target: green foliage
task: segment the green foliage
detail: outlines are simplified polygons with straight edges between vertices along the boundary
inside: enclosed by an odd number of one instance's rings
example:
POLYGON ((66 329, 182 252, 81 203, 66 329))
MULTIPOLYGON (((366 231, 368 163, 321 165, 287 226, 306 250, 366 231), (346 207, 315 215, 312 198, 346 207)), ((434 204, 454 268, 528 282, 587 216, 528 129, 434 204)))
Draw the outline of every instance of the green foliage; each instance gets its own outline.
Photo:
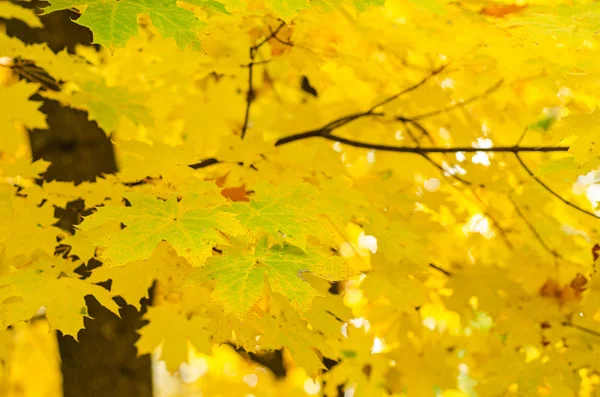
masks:
POLYGON ((213 293, 213 298, 222 301, 226 311, 230 311, 242 318, 264 294, 264 285, 266 277, 273 292, 282 294, 288 298, 292 307, 297 310, 302 312, 309 308, 314 297, 322 295, 302 279, 302 272, 309 272, 330 281, 337 281, 347 279, 351 273, 341 258, 329 255, 315 247, 303 252, 296 247, 284 246, 277 246, 269 247, 267 237, 258 241, 254 250, 254 254, 239 251, 227 252, 222 256, 210 258, 205 266, 192 272, 189 279, 191 284, 216 278, 217 284, 213 293))
POLYGON ((50 6, 45 9, 45 13, 64 9, 85 7, 83 14, 76 22, 81 25, 90 28, 94 33, 94 42, 110 48, 123 46, 129 38, 137 34, 138 30, 137 19, 139 15, 148 15, 158 32, 166 37, 173 37, 180 47, 200 48, 197 33, 206 25, 194 16, 192 12, 178 7, 175 0, 95 0, 79 2, 80 1, 58 0, 50 2, 50 6))

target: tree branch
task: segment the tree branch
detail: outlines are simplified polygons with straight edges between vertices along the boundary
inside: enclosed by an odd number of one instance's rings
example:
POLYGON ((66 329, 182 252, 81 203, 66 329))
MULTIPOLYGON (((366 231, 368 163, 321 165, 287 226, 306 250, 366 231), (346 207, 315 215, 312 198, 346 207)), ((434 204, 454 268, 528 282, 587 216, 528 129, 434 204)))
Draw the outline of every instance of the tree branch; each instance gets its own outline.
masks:
POLYGON ((248 89, 246 97, 246 104, 245 111, 244 120, 241 133, 241 139, 243 140, 245 136, 247 129, 249 120, 250 110, 251 104, 254 99, 253 83, 253 79, 254 53, 254 46, 250 50, 250 62, 248 65, 248 89))
POLYGON ((418 82, 383 100, 377 103, 370 108, 366 113, 369 113, 373 111, 378 107, 382 106, 394 100, 403 95, 415 90, 423 85, 432 78, 440 73, 445 70, 448 64, 445 64, 440 67, 433 70, 431 72, 418 82))
POLYGON ((316 137, 345 144, 359 148, 402 153, 413 153, 417 154, 436 153, 450 153, 463 152, 467 153, 484 152, 506 152, 510 153, 533 152, 566 152, 570 148, 566 146, 543 147, 525 146, 500 146, 488 148, 477 148, 469 146, 455 147, 422 147, 400 146, 370 143, 346 138, 327 133, 324 133, 322 129, 320 129, 287 136, 280 139, 274 145, 279 146, 296 141, 316 137))
POLYGON ((484 211, 484 215, 488 217, 492 222, 493 226, 498 230, 500 238, 501 238, 509 249, 510 250, 514 250, 514 245, 510 241, 507 234, 506 230, 502 227, 496 217, 492 215, 488 207, 479 196, 475 190, 476 189, 471 189, 474 196, 481 205, 484 211))
POLYGON ((418 121, 427 118, 435 116, 460 108, 464 107, 490 94, 499 88, 503 84, 503 79, 501 79, 492 86, 482 93, 469 98, 461 102, 433 111, 425 113, 408 118, 400 116, 396 117, 400 121, 418 121))
POLYGON ((512 197, 509 195, 507 195, 509 199, 513 205, 517 214, 523 221, 527 226, 541 246, 546 250, 556 259, 561 259, 568 263, 566 259, 555 250, 548 246, 539 233, 531 223, 526 217, 512 197))
POLYGON ((271 33, 272 38, 282 44, 285 45, 292 47, 295 46, 293 45, 295 44, 290 41, 285 41, 278 37, 277 34, 278 33, 277 31, 273 31, 269 25, 269 30, 271 33))
POLYGON ((249 51, 249 55, 250 61, 247 65, 243 65, 248 67, 248 89, 246 99, 246 104, 243 124, 241 134, 241 139, 244 139, 247 131, 249 120, 251 104, 254 100, 253 79, 253 67, 259 62, 255 62, 256 53, 261 47, 271 39, 276 36, 279 31, 285 26, 285 22, 281 22, 275 31, 271 30, 269 27, 271 34, 263 39, 263 40, 254 46, 250 47, 249 51))
POLYGON ((216 164, 221 163, 221 161, 215 158, 208 158, 197 163, 188 165, 188 167, 189 167, 195 170, 198 169, 207 167, 216 164))
POLYGON ((358 119, 366 117, 381 117, 386 115, 380 112, 375 112, 376 109, 394 100, 403 95, 415 90, 420 87, 433 77, 443 71, 447 65, 444 65, 432 71, 418 82, 385 99, 378 102, 366 111, 352 114, 338 118, 323 126, 317 129, 301 133, 291 135, 280 139, 276 142, 275 146, 277 146, 312 137, 328 135, 336 129, 358 119))
MULTIPOLYGON (((421 154, 422 157, 426 159, 429 163, 442 172, 442 175, 449 174, 453 178, 467 186, 471 186, 472 184, 471 182, 464 179, 454 173, 451 173, 446 170, 440 165, 435 162, 429 155, 425 154, 421 154)), ((412 132, 410 128, 408 123, 404 123, 407 133, 417 147, 421 147, 418 139, 412 132)), ((429 139, 433 143, 430 135, 427 130, 422 127, 420 127, 424 133, 429 139)))
POLYGON ((571 327, 579 330, 594 336, 600 337, 600 332, 590 329, 589 328, 574 324, 568 321, 564 321, 563 323, 562 321, 562 325, 567 327, 571 327))
POLYGON ((452 275, 452 273, 432 263, 429 263, 429 267, 430 267, 440 272, 448 277, 451 277, 452 275))
POLYGON ((515 156, 520 164, 531 177, 541 186, 547 191, 553 195, 561 201, 567 205, 583 213, 591 216, 595 218, 600 218, 600 217, 590 211, 586 210, 571 202, 567 200, 561 196, 552 189, 538 177, 534 174, 530 168, 526 165, 519 155, 519 151, 514 151, 515 156))

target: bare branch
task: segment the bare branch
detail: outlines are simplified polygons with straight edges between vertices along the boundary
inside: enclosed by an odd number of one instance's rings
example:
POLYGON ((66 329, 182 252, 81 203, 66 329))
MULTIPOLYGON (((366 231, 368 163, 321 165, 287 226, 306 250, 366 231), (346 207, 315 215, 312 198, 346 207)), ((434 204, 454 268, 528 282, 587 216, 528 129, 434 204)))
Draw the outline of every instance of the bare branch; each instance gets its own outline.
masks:
POLYGON ((292 135, 279 139, 274 146, 278 146, 300 140, 317 137, 332 141, 338 142, 359 148, 402 153, 414 153, 418 154, 429 153, 450 153, 463 152, 467 153, 484 152, 501 152, 510 153, 533 152, 566 152, 570 148, 566 146, 540 147, 524 146, 501 146, 486 148, 477 148, 469 146, 457 147, 420 147, 400 146, 370 143, 341 137, 332 134, 324 133, 321 129, 301 133, 292 135))
POLYGON ((317 129, 292 135, 282 138, 276 142, 275 146, 293 142, 294 141, 316 136, 322 136, 330 134, 332 131, 360 118, 369 117, 381 117, 386 115, 380 112, 375 112, 376 109, 388 103, 401 96, 419 88, 430 79, 443 71, 446 65, 442 66, 442 67, 435 69, 418 82, 383 100, 375 104, 366 111, 352 114, 338 118, 323 126, 317 129))
POLYGON ((292 47, 294 46, 294 43, 290 42, 292 41, 287 41, 280 39, 277 35, 278 31, 273 31, 269 25, 269 30, 271 33, 272 38, 282 44, 285 45, 292 47))
MULTIPOLYGON (((255 98, 255 94, 253 88, 253 69, 254 65, 259 64, 255 60, 256 54, 259 49, 272 38, 276 37, 277 33, 285 26, 285 22, 281 22, 281 23, 274 32, 269 27, 271 34, 263 39, 263 40, 254 46, 250 47, 249 54, 250 62, 246 65, 248 69, 248 88, 246 98, 246 104, 243 124, 241 134, 241 139, 244 139, 248 126, 251 105, 255 98)), ((266 62, 259 62, 264 63, 266 62)))
POLYGON ((416 121, 435 116, 455 110, 466 106, 488 95, 498 89, 503 83, 503 79, 501 79, 492 86, 482 93, 469 98, 466 100, 443 108, 433 111, 410 117, 397 116, 397 120, 402 121, 416 121))
POLYGON ((515 156, 521 165, 530 176, 541 186, 547 191, 553 195, 561 201, 567 205, 583 213, 591 216, 595 218, 600 218, 600 217, 592 212, 585 209, 567 200, 557 193, 532 172, 532 171, 524 162, 519 155, 519 151, 514 151, 515 156))
POLYGON ((452 275, 452 273, 432 263, 430 263, 429 266, 430 267, 440 272, 448 277, 451 277, 452 275))
POLYGON ((571 327, 579 330, 594 336, 600 337, 600 332, 590 329, 589 328, 574 324, 568 321, 564 321, 563 323, 562 321, 562 325, 567 327, 571 327))
MULTIPOLYGON (((431 164, 436 168, 441 171, 443 176, 447 173, 453 178, 462 183, 469 186, 473 184, 469 181, 468 181, 453 173, 450 173, 446 170, 440 165, 435 162, 429 155, 425 154, 420 155, 427 160, 431 164)), ((421 147, 418 139, 412 132, 408 124, 405 122, 406 131, 409 136, 413 141, 417 147, 421 147)), ((422 127, 421 127, 427 137, 432 141, 430 134, 422 127)))
POLYGON ((509 249, 513 251, 514 247, 510 241, 506 232, 499 222, 496 217, 492 215, 488 207, 479 196, 475 190, 476 189, 471 189, 474 196, 481 205, 484 211, 485 211, 484 215, 488 217, 492 222, 493 226, 498 230, 501 238, 509 249))
POLYGON ((247 130, 249 119, 251 103, 253 102, 254 98, 253 82, 254 50, 253 46, 250 50, 250 57, 251 61, 248 65, 248 89, 246 97, 246 104, 245 111, 244 120, 241 133, 241 139, 244 139, 247 130))
POLYGON ((370 108, 366 113, 369 113, 373 111, 378 107, 382 106, 394 100, 403 95, 415 90, 423 85, 432 78, 442 72, 447 66, 447 64, 442 66, 431 71, 431 72, 418 82, 385 99, 377 103, 370 108))
POLYGON ((252 52, 253 50, 254 54, 251 54, 251 59, 255 54, 255 52, 259 49, 266 43, 271 39, 276 37, 276 36, 279 32, 286 24, 283 20, 280 24, 274 31, 269 27, 271 34, 263 39, 263 40, 256 45, 250 48, 252 52))
POLYGON ((549 252, 555 259, 561 259, 568 262, 565 258, 560 255, 557 251, 548 246, 539 233, 531 223, 526 217, 518 205, 510 195, 507 196, 513 205, 517 214, 523 221, 527 226, 534 236, 535 238, 545 250, 549 252))
POLYGON ((188 167, 189 167, 195 170, 196 169, 204 168, 215 164, 221 163, 221 161, 215 158, 208 158, 197 163, 188 165, 188 167))

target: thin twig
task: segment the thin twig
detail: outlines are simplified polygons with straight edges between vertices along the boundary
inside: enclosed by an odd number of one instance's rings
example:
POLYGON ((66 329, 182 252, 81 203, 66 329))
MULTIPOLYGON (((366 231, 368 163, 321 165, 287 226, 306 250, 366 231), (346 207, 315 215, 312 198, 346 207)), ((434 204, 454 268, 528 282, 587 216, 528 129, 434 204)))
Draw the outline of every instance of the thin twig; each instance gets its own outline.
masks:
POLYGON ((429 142, 433 145, 435 144, 433 138, 429 132, 422 124, 417 121, 413 120, 408 120, 410 121, 402 121, 404 125, 408 127, 410 125, 411 125, 418 129, 422 134, 423 135, 428 138, 429 142))
MULTIPOLYGON (((472 187, 472 182, 468 181, 457 175, 449 172, 435 162, 426 153, 421 155, 428 160, 434 166, 442 171, 443 175, 447 173, 453 178, 471 188, 473 194, 482 207, 486 216, 492 221, 494 227, 499 231, 499 235, 510 250, 515 249, 509 240, 506 232, 495 217, 491 214, 489 209, 483 201, 472 187)), ((427 136, 433 144, 433 139, 427 130, 417 122, 415 123, 425 136, 427 136)), ((408 134, 418 147, 420 147, 420 143, 411 131, 407 123, 406 128, 408 134)))
POLYGON ((403 95, 415 90, 423 85, 432 78, 442 72, 446 68, 448 64, 445 64, 431 71, 431 72, 418 82, 379 102, 372 106, 366 113, 370 113, 378 107, 383 106, 388 103, 394 100, 403 95))
POLYGON ((507 196, 513 205, 516 213, 523 221, 527 226, 541 246, 547 251, 556 259, 558 258, 566 261, 559 253, 547 245, 539 233, 531 223, 526 217, 518 205, 510 195, 507 196))
POLYGON ((293 45, 295 44, 290 41, 287 41, 280 39, 277 35, 278 32, 274 32, 269 25, 269 30, 271 33, 273 39, 284 45, 286 45, 291 47, 295 46, 293 45))
POLYGON ((261 65, 270 63, 272 61, 271 59, 267 59, 267 60, 251 62, 247 64, 243 64, 239 66, 243 68, 254 66, 257 65, 261 65))
POLYGON ((432 263, 430 263, 429 266, 430 267, 436 270, 449 277, 453 276, 452 275, 452 273, 432 263))
POLYGON ((562 325, 567 327, 571 327, 579 330, 594 336, 600 337, 600 332, 590 329, 589 328, 574 324, 568 321, 564 321, 563 323, 562 321, 562 325))
MULTIPOLYGON (((446 170, 440 165, 436 163, 432 158, 428 155, 424 153, 420 155, 436 168, 441 171, 443 176, 447 173, 453 178, 469 187, 472 183, 468 181, 453 173, 451 173, 446 170)), ((421 147, 418 139, 412 132, 408 124, 405 123, 405 127, 406 131, 409 136, 413 141, 417 147, 421 147)), ((426 136, 431 138, 428 132, 424 129, 426 136)))
POLYGON ((271 29, 271 34, 263 39, 263 40, 254 46, 250 47, 249 54, 250 62, 246 65, 248 69, 248 88, 246 98, 246 104, 243 124, 241 134, 241 140, 245 137, 248 127, 250 112, 251 105, 255 98, 255 94, 253 88, 253 66, 259 63, 254 61, 258 50, 266 43, 271 39, 276 36, 279 31, 285 26, 285 22, 281 22, 281 23, 274 32, 271 29))
POLYGON ((547 191, 553 195, 565 204, 583 213, 591 216, 595 218, 600 218, 600 217, 590 211, 586 210, 571 202, 567 200, 561 196, 552 189, 538 177, 534 174, 530 168, 526 165, 519 155, 519 151, 513 151, 515 156, 521 165, 530 176, 541 186, 547 191))
POLYGON ((254 99, 253 82, 253 76, 254 56, 254 52, 253 48, 250 48, 250 57, 251 61, 248 65, 248 89, 246 99, 246 105, 245 109, 244 120, 241 133, 241 139, 243 140, 245 136, 248 127, 250 111, 251 104, 254 99))
POLYGON ((358 119, 366 117, 381 117, 386 115, 380 112, 375 112, 375 109, 384 105, 403 95, 415 90, 420 87, 433 77, 443 71, 446 66, 445 65, 432 71, 418 82, 375 104, 366 111, 352 114, 338 118, 317 129, 292 135, 288 137, 281 138, 276 142, 275 146, 277 146, 298 140, 316 136, 324 136, 329 134, 336 129, 358 119))
POLYGON ((188 167, 192 168, 193 169, 198 169, 207 167, 216 164, 221 163, 221 161, 215 158, 208 158, 197 163, 188 165, 188 167))
POLYGON ((514 248, 513 244, 510 241, 506 232, 499 222, 491 213, 489 209, 482 200, 473 188, 472 192, 474 196, 484 209, 485 213, 484 215, 488 217, 492 222, 494 226, 499 232, 500 236, 506 245, 512 251, 514 248))
POLYGON ((528 130, 527 126, 523 131, 516 144, 516 146, 519 146, 522 142, 525 137, 528 130))
POLYGON ((396 119, 400 121, 418 121, 423 119, 428 118, 467 106, 473 102, 482 98, 488 95, 498 89, 503 83, 503 79, 501 79, 492 86, 482 93, 469 98, 461 102, 433 111, 410 117, 398 116, 396 119))
POLYGON ((256 45, 250 48, 255 52, 271 39, 275 37, 279 32, 286 24, 283 20, 278 27, 277 27, 274 32, 269 26, 269 29, 271 34, 263 39, 263 40, 256 45))

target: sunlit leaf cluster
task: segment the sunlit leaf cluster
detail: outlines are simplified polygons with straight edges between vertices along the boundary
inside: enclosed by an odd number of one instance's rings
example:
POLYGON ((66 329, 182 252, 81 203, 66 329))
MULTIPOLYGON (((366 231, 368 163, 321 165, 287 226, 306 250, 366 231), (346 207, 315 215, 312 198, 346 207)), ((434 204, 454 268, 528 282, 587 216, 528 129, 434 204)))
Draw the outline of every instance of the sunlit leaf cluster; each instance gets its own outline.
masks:
MULTIPOLYGON (((45 316, 51 329, 76 338, 88 314, 84 297, 90 296, 118 315, 121 300, 139 309, 150 301, 136 346, 139 354, 153 354, 185 384, 185 394, 267 396, 593 396, 600 381, 600 153, 599 103, 600 99, 599 1, 372 0, 250 0, 87 0, 50 0, 44 14, 72 8, 82 15, 74 22, 90 29, 97 46, 55 53, 44 44, 27 44, 0 32, 0 332, 15 332, 33 319, 45 316), (112 139, 119 171, 81 184, 42 180, 50 162, 32 159, 28 135, 47 126, 42 99, 83 111, 112 139), (81 199, 88 212, 71 231, 59 228, 56 210, 81 199), (280 379, 250 358, 281 349, 287 375, 280 379), (92 260, 102 263, 87 278, 75 270, 92 260)), ((0 17, 20 19, 32 27, 41 25, 36 14, 9 2, 0 3, 0 17)))

